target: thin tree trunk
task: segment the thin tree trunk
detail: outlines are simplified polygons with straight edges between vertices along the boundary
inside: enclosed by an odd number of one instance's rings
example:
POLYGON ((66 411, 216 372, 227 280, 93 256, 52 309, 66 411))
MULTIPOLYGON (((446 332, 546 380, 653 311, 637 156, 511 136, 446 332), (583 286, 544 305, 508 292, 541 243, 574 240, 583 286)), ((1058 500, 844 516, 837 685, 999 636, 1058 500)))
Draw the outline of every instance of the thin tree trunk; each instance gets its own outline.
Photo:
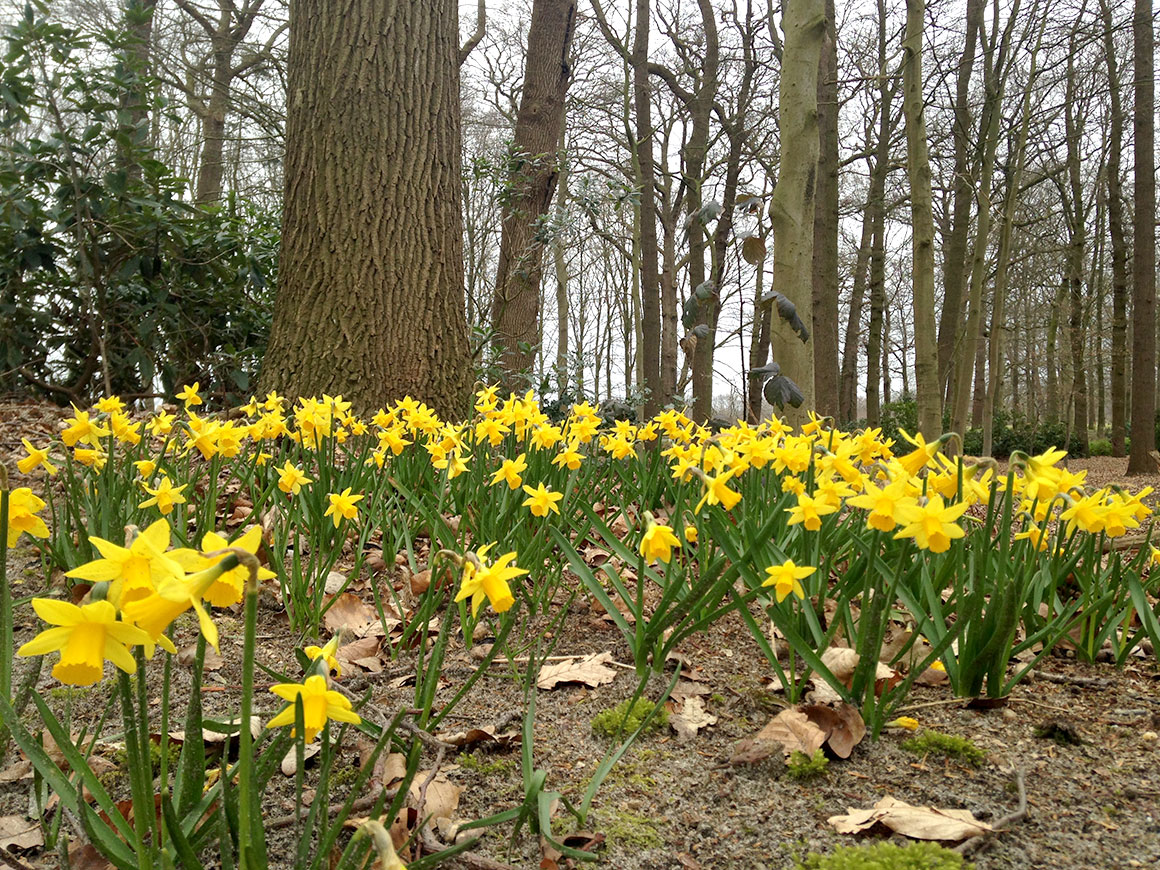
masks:
POLYGON ((912 286, 914 315, 916 394, 919 428, 930 439, 936 438, 942 430, 941 393, 938 377, 938 360, 935 330, 934 279, 935 264, 933 208, 931 186, 931 173, 923 106, 922 44, 924 25, 925 0, 907 0, 906 30, 904 43, 905 57, 903 69, 903 108, 906 121, 907 163, 910 187, 912 238, 912 286))
POLYGON ((1133 49, 1135 68, 1134 109, 1134 195, 1135 207, 1133 265, 1133 320, 1140 328, 1133 329, 1133 363, 1131 419, 1131 445, 1127 472, 1131 474, 1152 473, 1156 469, 1150 454, 1155 449, 1156 325, 1156 253, 1155 230, 1156 212, 1154 107, 1155 103, 1154 56, 1154 37, 1151 0, 1134 0, 1133 49))
POLYGON ((962 295, 966 268, 966 255, 975 185, 972 177, 968 153, 971 133, 970 81, 974 66, 979 29, 982 23, 985 0, 966 0, 966 42, 958 66, 952 131, 954 164, 953 209, 950 232, 946 240, 943 269, 943 304, 938 333, 938 353, 940 385, 948 401, 951 397, 952 369, 954 353, 962 325, 962 295))
POLYGON ((818 414, 833 416, 839 411, 838 310, 839 153, 837 65, 837 39, 834 0, 825 0, 825 19, 817 86, 819 146, 812 266, 812 323, 815 361, 814 369, 815 407, 818 414))
POLYGON ((857 402, 859 341, 861 333, 861 319, 867 281, 872 233, 872 223, 869 217, 869 202, 863 212, 861 240, 857 251, 850 304, 843 345, 840 391, 840 402, 839 417, 842 424, 850 424, 858 418, 857 402))
MULTIPOLYGON (((783 9, 784 46, 779 91, 780 127, 782 147, 780 173, 769 207, 774 241, 774 263, 772 288, 794 304, 803 323, 812 322, 808 314, 812 301, 812 277, 815 193, 819 140, 817 121, 817 77, 825 24, 824 0, 794 0, 783 9)), ((790 422, 804 423, 807 410, 814 407, 814 345, 794 332, 780 316, 773 319, 774 359, 780 364, 783 374, 796 383, 805 398, 801 409, 784 409, 790 422)))
POLYGON ((495 290, 492 303, 492 344, 510 389, 527 387, 526 374, 533 366, 535 349, 541 344, 540 291, 543 249, 547 238, 541 223, 549 213, 558 175, 559 154, 565 122, 566 97, 571 77, 569 56, 576 15, 576 0, 534 0, 528 30, 525 72, 509 160, 508 195, 504 202, 495 290))
POLYGON ((1107 173, 1108 222, 1111 247, 1112 295, 1112 329, 1110 386, 1111 392, 1111 439, 1113 456, 1125 456, 1126 416, 1127 321, 1128 271, 1128 246, 1125 229, 1121 175, 1121 152, 1123 148, 1124 113, 1120 91, 1121 82, 1115 44, 1111 6, 1107 0, 1101 0, 1101 14, 1104 26, 1103 34, 1110 103, 1108 164, 1107 173))

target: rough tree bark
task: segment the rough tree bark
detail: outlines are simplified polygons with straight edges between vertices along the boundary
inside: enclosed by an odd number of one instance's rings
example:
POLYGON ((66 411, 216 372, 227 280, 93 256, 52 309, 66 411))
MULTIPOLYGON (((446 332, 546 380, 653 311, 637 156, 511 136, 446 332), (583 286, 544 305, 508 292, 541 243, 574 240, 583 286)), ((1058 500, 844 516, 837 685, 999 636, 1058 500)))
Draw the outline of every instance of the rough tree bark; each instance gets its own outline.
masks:
POLYGON ((912 237, 912 285, 914 316, 916 392, 919 429, 931 440, 941 435, 942 422, 934 307, 934 228, 930 165, 923 107, 922 48, 925 0, 907 0, 903 98, 907 144, 907 163, 910 186, 912 237))
POLYGON ((950 401, 949 386, 953 376, 951 371, 955 348, 961 330, 962 298, 974 186, 969 158, 971 117, 970 108, 970 82, 975 60, 979 29, 986 0, 966 0, 966 42, 958 66, 952 131, 954 168, 953 203, 950 232, 945 239, 943 273, 943 304, 938 333, 938 355, 940 382, 944 395, 950 401))
POLYGON ((372 0, 292 0, 282 249, 279 267, 279 292, 262 378, 263 385, 292 397, 342 393, 363 413, 409 394, 432 405, 441 414, 457 417, 465 412, 471 384, 471 366, 463 299, 461 135, 456 3, 451 0, 386 5, 372 0))
POLYGON ((1154 37, 1151 0, 1135 0, 1133 23, 1133 51, 1135 67, 1134 108, 1134 189, 1135 209, 1133 263, 1133 320, 1144 327, 1133 329, 1133 367, 1131 397, 1131 444, 1127 473, 1132 474, 1152 473, 1156 470, 1150 455, 1155 448, 1156 339, 1154 325, 1156 321, 1156 255, 1155 228, 1156 212, 1154 103, 1155 99, 1154 62, 1154 37))
POLYGON ((815 362, 814 370, 815 408, 818 414, 833 415, 839 411, 838 307, 839 154, 838 135, 837 40, 834 0, 825 0, 825 21, 817 86, 819 147, 812 267, 812 334, 815 362))
POLYGON ((564 126, 566 96, 571 77, 569 56, 576 15, 576 0, 535 0, 532 6, 527 41, 525 73, 509 159, 508 196, 505 200, 495 288, 492 305, 493 348, 510 389, 527 389, 526 373, 533 368, 536 350, 541 341, 540 292, 544 248, 552 235, 544 231, 543 220, 549 213, 559 171, 559 152, 564 126))
MULTIPOLYGON (((781 154, 780 174, 769 207, 774 243, 774 265, 772 287, 795 305, 802 320, 807 322, 812 299, 813 228, 819 140, 817 114, 817 78, 825 24, 824 0, 791 0, 784 5, 783 18, 784 46, 779 91, 781 154)), ((773 317, 773 354, 783 373, 797 384, 805 398, 800 409, 786 409, 790 422, 804 422, 807 410, 814 407, 814 343, 802 341, 781 317, 773 317)))
POLYGON ((1126 236, 1121 175, 1121 152, 1123 148, 1124 113, 1120 91, 1119 63, 1116 52, 1111 6, 1108 0, 1102 0, 1100 5, 1104 28, 1103 34, 1110 103, 1108 164, 1106 173, 1109 231, 1111 246, 1112 302, 1113 311, 1111 353, 1111 440, 1113 456, 1124 457, 1126 429, 1127 302, 1129 274, 1128 245, 1126 236))

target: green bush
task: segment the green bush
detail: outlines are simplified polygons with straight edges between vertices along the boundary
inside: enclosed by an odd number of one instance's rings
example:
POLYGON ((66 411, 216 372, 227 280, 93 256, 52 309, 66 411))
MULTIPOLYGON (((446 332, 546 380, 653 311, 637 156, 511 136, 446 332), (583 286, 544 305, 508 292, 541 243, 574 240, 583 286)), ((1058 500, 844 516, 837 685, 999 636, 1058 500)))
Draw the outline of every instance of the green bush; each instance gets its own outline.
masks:
MULTIPOLYGON (((629 698, 616 706, 602 711, 594 717, 591 724, 593 732, 604 737, 614 737, 617 733, 632 734, 653 711, 655 704, 644 698, 638 698, 629 710, 629 698)), ((668 711, 662 706, 647 724, 646 731, 657 730, 668 723, 668 711)))
POLYGON ((786 774, 791 778, 804 781, 823 776, 827 772, 829 761, 822 749, 818 749, 810 756, 796 750, 792 752, 787 763, 786 774))
POLYGON ((986 753, 969 739, 930 730, 926 731, 901 743, 902 748, 918 755, 938 754, 964 762, 977 767, 986 759, 986 753))
POLYGON ((930 842, 921 842, 900 846, 886 841, 867 846, 840 846, 828 855, 811 854, 797 866, 797 870, 969 870, 975 865, 966 863, 960 854, 930 842))

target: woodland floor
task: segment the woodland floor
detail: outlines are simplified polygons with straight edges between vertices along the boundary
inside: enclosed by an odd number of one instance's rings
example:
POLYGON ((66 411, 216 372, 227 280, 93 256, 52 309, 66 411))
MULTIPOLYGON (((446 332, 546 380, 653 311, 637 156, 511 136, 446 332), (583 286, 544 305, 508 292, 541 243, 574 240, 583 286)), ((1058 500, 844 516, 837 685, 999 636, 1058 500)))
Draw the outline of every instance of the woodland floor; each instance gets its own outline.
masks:
MULTIPOLYGON (((973 856, 978 868, 1119 868, 1160 866, 1160 671, 1152 653, 1132 658, 1125 668, 1077 663, 1066 649, 1044 660, 1034 675, 1014 689, 1006 708, 969 710, 944 687, 916 688, 900 713, 916 717, 924 727, 972 739, 988 756, 978 769, 934 756, 918 757, 899 747, 906 734, 888 730, 876 743, 865 739, 846 760, 832 760, 822 778, 800 783, 786 776, 779 761, 729 765, 737 742, 758 732, 785 704, 742 621, 727 619, 683 644, 670 668, 682 668, 681 692, 699 698, 714 721, 684 740, 669 726, 644 735, 619 762, 597 795, 586 828, 594 841, 602 866, 620 868, 792 868, 804 854, 855 841, 832 830, 826 819, 891 796, 912 804, 967 810, 992 823, 1016 809, 1015 770, 1024 771, 1029 812, 973 856), (1035 735, 1042 725, 1069 726, 1083 740, 1079 745, 1063 745, 1035 735)), ((536 693, 535 764, 548 772, 547 787, 577 800, 610 744, 591 730, 593 717, 630 695, 635 687, 629 650, 613 625, 579 598, 559 632, 553 655, 611 653, 616 678, 596 688, 568 683, 536 693)), ((522 800, 519 741, 499 740, 444 754, 431 795, 459 795, 453 817, 464 822, 517 806, 522 800)), ((526 707, 522 689, 509 667, 493 665, 443 727, 446 732, 481 727, 501 736, 518 730, 526 707)), ((413 653, 367 655, 369 670, 344 676, 344 688, 358 697, 370 688, 374 715, 388 718, 414 700, 406 678, 414 672, 413 653)), ((207 715, 235 715, 240 701, 241 615, 220 612, 223 664, 207 673, 203 696, 207 715)), ((0 460, 14 470, 22 435, 38 443, 58 431, 56 411, 37 405, 0 405, 0 460)), ((511 846, 507 825, 485 835, 469 859, 446 865, 473 868, 538 867, 543 857, 538 839, 526 832, 511 846)), ((297 673, 286 616, 273 595, 264 596, 259 618, 259 660, 277 672, 297 673)), ((60 690, 45 666, 38 687, 61 713, 68 707, 75 732, 107 710, 113 680, 87 690, 60 690)), ((0 770, 0 816, 28 817, 32 785, 13 750, 0 770)), ((45 583, 35 552, 23 541, 10 556, 9 575, 18 598, 38 592, 45 583)), ((479 645, 469 652, 458 637, 450 650, 438 699, 447 699, 477 665, 479 645)), ((293 778, 276 774, 265 809, 268 821, 293 811, 293 778)), ((1124 459, 1073 460, 1071 469, 1088 468, 1090 484, 1121 481, 1124 459)), ((7 846, 0 828, 0 842, 23 867, 60 867, 56 856, 7 846)), ((263 688, 273 680, 259 672, 257 710, 267 719, 281 704, 263 688)), ((29 607, 16 612, 17 645, 38 630, 29 607)), ((178 661, 174 709, 183 710, 182 692, 188 693, 188 668, 178 661)), ((293 829, 275 822, 270 835, 271 854, 277 856, 293 829)), ((397 568, 367 581, 357 590, 365 596, 368 582, 410 584, 397 568)), ((178 623, 179 647, 193 643, 197 623, 187 618, 178 623)), ((351 772, 360 760, 353 745, 339 765, 351 772)), ((1132 488, 1160 483, 1133 477, 1132 488)), ((569 829, 561 811, 556 835, 569 829)), ((423 767, 432 768, 437 754, 432 750, 423 767)), ((18 659, 17 680, 28 663, 18 659)))

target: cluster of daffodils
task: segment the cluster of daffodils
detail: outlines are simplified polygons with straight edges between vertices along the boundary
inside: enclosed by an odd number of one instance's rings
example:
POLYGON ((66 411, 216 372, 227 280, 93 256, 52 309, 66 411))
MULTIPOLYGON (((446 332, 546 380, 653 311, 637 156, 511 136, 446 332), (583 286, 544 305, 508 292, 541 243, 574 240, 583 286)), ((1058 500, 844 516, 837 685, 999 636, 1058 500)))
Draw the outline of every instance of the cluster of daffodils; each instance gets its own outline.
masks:
MULTIPOLYGON (((25 475, 40 467, 53 474, 61 461, 98 470, 120 444, 133 448, 142 508, 164 516, 196 495, 187 476, 196 463, 217 459, 222 467, 245 466, 257 482, 293 500, 317 483, 328 461, 340 468, 355 461, 388 473, 394 463, 429 464, 452 491, 470 469, 473 483, 522 498, 518 506, 545 524, 572 513, 564 493, 569 476, 590 465, 639 464, 662 457, 675 484, 691 487, 692 516, 686 515, 684 532, 650 519, 642 525, 638 547, 644 559, 668 563, 674 551, 696 542, 696 517, 706 511, 766 511, 770 501, 746 505, 742 491, 789 494, 785 523, 806 533, 820 532, 828 518, 856 516, 866 529, 890 538, 911 540, 920 549, 944 554, 982 511, 970 511, 995 499, 1012 499, 1014 521, 1007 533, 1041 550, 1049 547, 1049 529, 1116 537, 1138 527, 1152 513, 1144 501, 1150 489, 1132 494, 1112 487, 1086 491, 1084 475, 1059 466, 1065 454, 1053 449, 1034 457, 1014 457, 1012 475, 996 475, 993 467, 949 458, 941 452, 947 437, 933 441, 903 432, 900 446, 872 427, 849 433, 814 415, 799 431, 774 417, 754 426, 743 422, 714 432, 671 408, 640 424, 605 420, 591 403, 576 403, 562 420, 550 419, 531 394, 501 398, 493 385, 476 393, 473 418, 462 422, 443 421, 430 407, 408 396, 362 420, 341 396, 301 399, 292 405, 274 393, 250 400, 233 419, 219 420, 197 415, 200 399, 196 383, 178 393, 185 409, 134 420, 115 396, 66 419, 58 443, 42 446, 27 442, 19 468, 25 475), (747 490, 744 484, 754 474, 762 477, 761 487, 747 490)), ((70 573, 79 579, 111 583, 107 600, 123 615, 159 607, 159 601, 194 602, 203 597, 190 587, 189 572, 204 566, 183 555, 161 555, 161 568, 146 581, 140 566, 114 575, 111 544, 100 543, 104 559, 70 573)), ((464 560, 461 599, 471 598, 473 612, 487 599, 499 613, 510 607, 514 552, 489 563, 488 545, 464 560)), ((326 517, 338 528, 343 521, 357 522, 365 494, 348 487, 327 494, 326 517)), ((42 536, 48 532, 35 516, 39 501, 27 490, 13 492, 10 528, 42 536)), ((812 568, 771 566, 769 582, 779 600, 802 595, 801 573, 812 568)), ((159 643, 162 617, 129 622, 150 632, 151 643, 159 643)), ((141 541, 161 540, 157 533, 143 533, 141 541)))
MULTIPOLYGON (((39 618, 50 626, 16 651, 22 657, 60 653, 51 673, 60 682, 75 686, 92 686, 103 678, 106 661, 128 674, 137 673, 138 660, 133 651, 139 647, 145 658, 152 658, 158 645, 170 654, 177 651, 167 631, 177 618, 193 609, 206 642, 217 650, 220 636, 207 608, 230 606, 241 602, 250 568, 239 562, 239 553, 254 555, 261 542, 261 529, 254 526, 232 542, 212 531, 203 537, 200 550, 170 547, 171 530, 166 519, 159 519, 122 546, 93 535, 89 539, 101 557, 67 572, 66 576, 93 584, 83 604, 47 598, 33 598, 32 605, 39 618)), ((277 684, 270 691, 291 703, 268 723, 269 727, 295 724, 295 699, 302 698, 306 741, 311 742, 327 721, 360 722, 348 699, 328 687, 328 673, 334 666, 337 637, 326 647, 305 650, 315 663, 302 684, 277 684)), ((258 581, 273 578, 273 572, 259 566, 254 569, 258 581)))

